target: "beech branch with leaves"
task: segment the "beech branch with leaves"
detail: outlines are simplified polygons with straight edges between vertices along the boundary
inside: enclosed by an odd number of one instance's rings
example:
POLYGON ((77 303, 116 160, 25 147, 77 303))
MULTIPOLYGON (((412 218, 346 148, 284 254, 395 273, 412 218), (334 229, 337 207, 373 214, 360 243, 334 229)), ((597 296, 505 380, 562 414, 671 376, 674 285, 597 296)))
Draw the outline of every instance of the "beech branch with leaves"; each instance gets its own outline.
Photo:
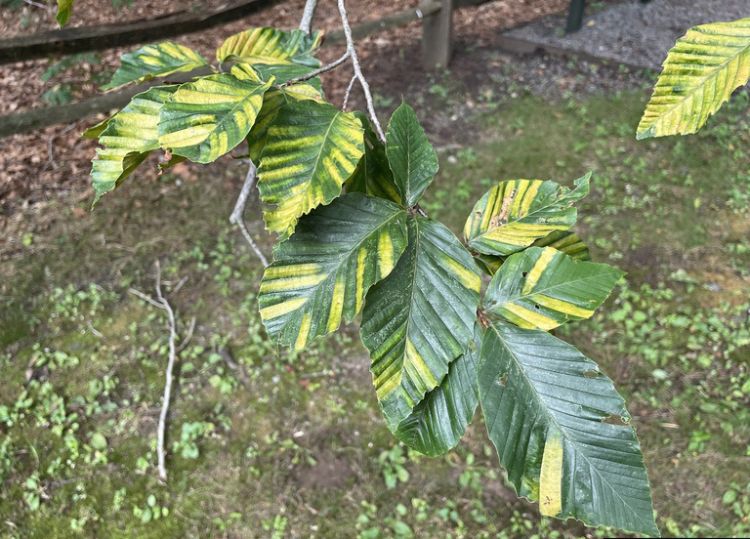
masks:
MULTIPOLYGON (((368 112, 347 112, 326 101, 315 71, 322 67, 314 55, 321 42, 321 34, 254 27, 228 38, 217 51, 217 60, 229 68, 179 85, 160 85, 138 95, 121 111, 86 133, 99 138, 101 146, 93 163, 92 177, 97 199, 118 187, 150 152, 162 150, 172 156, 161 167, 185 160, 208 164, 247 141, 249 157, 258 165, 257 183, 267 229, 280 237, 259 288, 259 309, 269 337, 296 350, 360 317, 360 335, 370 355, 374 387, 387 426, 399 441, 427 455, 441 455, 457 445, 479 407, 508 478, 520 496, 539 501, 542 514, 563 519, 573 517, 591 525, 606 525, 641 534, 657 535, 648 480, 639 444, 623 401, 613 384, 590 358, 548 332, 568 322, 590 318, 623 276, 617 268, 590 262, 587 248, 573 230, 578 215, 574 204, 588 194, 590 173, 575 181, 572 190, 552 181, 521 179, 498 181, 471 210, 461 240, 443 224, 425 215, 418 204, 438 172, 438 158, 412 108, 404 102, 395 110, 383 133, 368 98, 368 112), (482 293, 482 271, 491 277, 482 293)), ((109 87, 209 64, 187 47, 166 42, 126 54, 109 87)), ((357 80, 369 94, 351 40, 347 50, 357 80)))

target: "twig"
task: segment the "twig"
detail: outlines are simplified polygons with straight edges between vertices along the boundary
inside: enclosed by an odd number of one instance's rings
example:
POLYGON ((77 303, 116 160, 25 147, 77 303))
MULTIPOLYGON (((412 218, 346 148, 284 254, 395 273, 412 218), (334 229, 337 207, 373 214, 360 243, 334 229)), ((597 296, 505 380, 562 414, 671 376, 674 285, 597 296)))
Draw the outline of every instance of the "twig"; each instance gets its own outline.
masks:
POLYGON ((357 80, 357 76, 352 76, 352 77, 347 87, 342 106, 342 110, 346 111, 350 97, 354 84, 357 80))
POLYGON ((186 334, 183 338, 177 350, 178 353, 182 352, 187 346, 192 338, 194 331, 196 323, 196 318, 192 317, 186 334))
POLYGON ((155 264, 156 275, 155 284, 156 300, 134 288, 129 288, 129 292, 150 304, 166 312, 168 317, 169 337, 168 342, 169 354, 165 377, 165 384, 157 429, 157 443, 158 475, 161 482, 166 483, 167 478, 165 444, 166 422, 169 411, 173 381, 173 372, 178 353, 182 350, 192 336, 195 324, 195 318, 192 319, 188 334, 178 350, 176 344, 178 339, 175 315, 171 305, 162 293, 160 264, 158 259, 155 264))
POLYGON ((166 423, 171 397, 171 391, 173 383, 173 370, 177 355, 176 346, 177 337, 176 324, 174 312, 170 304, 162 294, 161 285, 161 271, 158 259, 155 264, 156 268, 156 284, 155 289, 157 297, 163 308, 167 313, 168 317, 169 331, 169 357, 166 372, 166 378, 162 402, 157 431, 157 442, 158 474, 161 481, 166 483, 167 479, 167 473, 165 461, 165 453, 164 444, 166 427, 166 423))
POLYGON ((260 260, 264 267, 268 267, 268 261, 248 231, 243 216, 244 210, 248 199, 257 178, 257 168, 251 160, 248 171, 241 191, 231 215, 229 221, 237 226, 245 239, 260 260))
POLYGON ((317 5, 317 0, 307 0, 304 9, 299 28, 301 30, 310 35, 311 31, 312 22, 317 5))
POLYGON ((33 0, 24 0, 25 3, 31 6, 32 6, 46 10, 49 10, 49 6, 40 3, 33 0))
POLYGON ((344 63, 350 56, 348 49, 341 57, 334 61, 304 75, 288 80, 279 86, 283 88, 297 83, 306 81, 315 77, 321 74, 332 70, 344 63))
POLYGON ((351 58, 354 75, 359 81, 363 91, 367 105, 369 117, 373 124, 380 140, 385 143, 385 135, 375 112, 373 100, 370 90, 369 85, 362 72, 353 39, 344 0, 337 0, 339 12, 347 44, 347 51, 351 58))

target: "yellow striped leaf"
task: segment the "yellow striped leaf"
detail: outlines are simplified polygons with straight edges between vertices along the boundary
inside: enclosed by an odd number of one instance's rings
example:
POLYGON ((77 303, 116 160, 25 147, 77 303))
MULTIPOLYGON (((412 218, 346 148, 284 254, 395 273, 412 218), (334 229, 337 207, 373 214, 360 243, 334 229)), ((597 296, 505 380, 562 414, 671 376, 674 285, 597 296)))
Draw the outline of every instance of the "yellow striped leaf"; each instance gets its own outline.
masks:
POLYGON ((313 55, 320 45, 322 36, 318 31, 309 35, 301 30, 285 31, 265 27, 263 28, 252 28, 227 38, 217 51, 217 59, 221 62, 228 60, 233 60, 252 65, 264 80, 270 80, 272 76, 279 83, 285 82, 292 78, 302 76, 319 67, 320 63, 313 55))
POLYGON ((562 519, 575 518, 589 525, 610 526, 642 535, 658 536, 659 532, 654 522, 650 488, 641 450, 622 397, 617 392, 611 380, 604 375, 596 364, 573 347, 544 331, 523 329, 499 320, 491 320, 482 340, 478 371, 479 398, 489 436, 511 483, 519 495, 539 501, 542 514, 562 519))
MULTIPOLYGON (((106 121, 104 128, 98 135, 100 145, 92 162, 91 178, 95 194, 95 203, 104 194, 116 188, 146 157, 150 151, 159 149, 158 130, 159 115, 163 105, 175 92, 178 86, 158 86, 136 95, 132 99, 122 110, 106 121)), ((98 124, 95 131, 99 131, 101 124, 98 124)))
POLYGON ((735 89, 746 84, 750 78, 750 17, 730 22, 717 22, 694 27, 678 40, 667 56, 652 95, 637 129, 637 139, 678 134, 689 134, 697 132, 714 113, 728 100, 735 89))
POLYGON ((481 331, 475 322, 475 336, 469 343, 466 352, 450 363, 448 373, 438 387, 427 393, 407 417, 398 426, 394 434, 401 441, 409 447, 429 456, 437 456, 445 453, 457 445, 473 417, 478 405, 477 373, 479 349, 481 342, 481 331))
POLYGON ((322 39, 322 33, 316 32, 309 34, 300 30, 285 31, 269 27, 255 27, 228 37, 217 50, 216 55, 218 61, 222 62, 231 59, 251 64, 268 64, 291 63, 295 61, 307 61, 318 48, 322 39))
POLYGON ((255 163, 259 163, 260 157, 267 140, 268 129, 275 121, 279 111, 283 105, 292 101, 309 100, 324 102, 322 95, 316 88, 308 84, 297 84, 282 88, 272 88, 265 94, 261 110, 248 136, 249 156, 255 163))
POLYGON ((595 310, 603 303, 624 273, 610 265, 579 261, 551 247, 531 247, 509 257, 494 276, 485 294, 484 305, 488 316, 501 317, 522 328, 550 330, 568 321, 586 319, 592 316, 595 310))
POLYGON ((101 88, 105 90, 116 88, 129 83, 146 81, 156 77, 160 77, 179 72, 191 71, 207 64, 206 60, 199 54, 188 47, 169 41, 157 44, 147 45, 133 52, 121 55, 121 63, 108 84, 101 88))
MULTIPOLYGON (((568 255, 575 260, 590 260, 590 253, 586 244, 579 238, 575 232, 570 230, 566 231, 554 231, 545 237, 534 242, 531 246, 544 247, 549 246, 568 255)), ((494 275, 507 258, 502 256, 478 254, 475 258, 482 268, 490 275, 494 275)))
POLYGON ((292 233, 299 218, 321 204, 328 204, 341 193, 343 184, 353 173, 364 151, 362 124, 354 114, 342 112, 331 105, 306 100, 302 101, 290 101, 283 106, 268 131, 267 140, 260 158, 258 173, 258 185, 263 202, 269 205, 264 211, 264 218, 268 229, 285 237, 292 233))
POLYGON ((340 197, 328 206, 321 207, 301 219, 294 234, 286 241, 278 245, 274 252, 274 262, 266 269, 260 286, 259 301, 261 316, 269 334, 298 351, 314 338, 330 333, 339 328, 342 320, 351 321, 361 309, 367 290, 374 284, 389 274, 406 247, 406 212, 398 206, 385 200, 367 197, 358 193, 351 193, 340 197))
POLYGON ((576 223, 577 211, 572 205, 588 194, 589 188, 590 173, 574 182, 575 187, 571 190, 550 180, 519 180, 501 181, 486 193, 475 205, 464 227, 464 236, 470 248, 477 252, 488 255, 506 256, 521 250, 553 232, 568 230, 576 223))
POLYGON ((208 76, 181 85, 172 98, 162 109, 158 128, 160 144, 174 153, 185 157, 195 162, 206 163, 214 161, 234 148, 244 140, 252 127, 263 102, 263 96, 272 84, 239 79, 231 74, 223 73, 208 76))
POLYGON ((368 293, 361 323, 361 337, 371 356, 371 369, 377 396, 384 413, 387 425, 395 433, 428 393, 439 386, 448 373, 450 364, 466 351, 472 339, 481 282, 479 272, 470 255, 455 236, 442 224, 421 217, 413 216, 409 219, 409 245, 392 273, 368 293))

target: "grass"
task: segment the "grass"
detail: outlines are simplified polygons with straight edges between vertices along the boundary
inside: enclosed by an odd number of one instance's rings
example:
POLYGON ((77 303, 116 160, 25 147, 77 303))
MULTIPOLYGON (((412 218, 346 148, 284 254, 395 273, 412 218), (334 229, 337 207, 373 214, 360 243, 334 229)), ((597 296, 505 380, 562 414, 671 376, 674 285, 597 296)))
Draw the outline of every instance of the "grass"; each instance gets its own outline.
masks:
MULTIPOLYGON (((540 518, 534 505, 518 500, 505 484, 480 420, 474 422, 460 448, 441 458, 429 460, 396 444, 382 423, 370 381, 366 355, 352 327, 299 355, 280 350, 265 338, 254 300, 260 269, 226 221, 241 166, 213 165, 193 181, 167 176, 146 185, 133 180, 82 220, 64 206, 51 210, 51 224, 24 231, 25 253, 0 268, 4 306, 0 315, 0 479, 0 530, 9 537, 571 537, 614 533, 540 518), (130 286, 150 292, 154 259, 161 258, 167 290, 188 279, 172 296, 184 334, 191 318, 197 319, 194 335, 182 353, 169 428, 169 483, 156 481, 154 439, 167 345, 164 315, 127 292, 130 286)), ((748 324, 750 265, 750 177, 739 163, 748 163, 747 95, 742 94, 699 136, 636 143, 632 134, 644 102, 642 94, 627 94, 546 102, 530 96, 511 100, 477 121, 475 143, 441 154, 441 170, 423 206, 458 232, 475 199, 499 178, 538 177, 567 182, 593 169, 593 192, 580 209, 579 233, 590 245, 595 259, 615 264, 628 272, 627 282, 591 321, 572 326, 561 333, 599 361, 627 398, 650 470, 659 524, 665 534, 683 536, 750 534, 750 331, 748 324)))

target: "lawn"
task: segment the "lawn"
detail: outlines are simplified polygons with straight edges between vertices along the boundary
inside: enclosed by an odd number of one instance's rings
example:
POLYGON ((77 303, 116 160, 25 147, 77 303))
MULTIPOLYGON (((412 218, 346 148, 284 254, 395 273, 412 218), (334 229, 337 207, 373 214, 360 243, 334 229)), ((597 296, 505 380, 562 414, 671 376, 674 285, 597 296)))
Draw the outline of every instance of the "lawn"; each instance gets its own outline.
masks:
MULTIPOLYGON (((12 537, 448 537, 568 537, 614 533, 540 518, 534 505, 518 500, 506 484, 481 421, 475 421, 458 449, 439 459, 426 458, 395 443, 382 422, 369 374, 367 356, 352 327, 298 355, 276 347, 266 339, 254 300, 262 268, 227 221, 242 169, 241 163, 225 161, 194 173, 166 174, 155 181, 132 180, 88 214, 88 200, 73 208, 61 202, 51 208, 42 225, 30 223, 22 237, 23 252, 1 266, 0 357, 0 533, 12 537), (181 353, 169 427, 169 481, 165 487, 156 480, 155 438, 168 340, 165 315, 128 290, 153 291, 153 261, 160 259, 165 285, 176 308, 183 337, 195 318, 195 328, 181 353)), ((423 207, 459 232, 474 200, 500 178, 550 178, 567 184, 592 169, 592 193, 581 206, 578 232, 591 248, 594 259, 618 265, 628 276, 595 318, 558 331, 598 361, 627 399, 649 470, 659 524, 665 536, 750 535, 750 217, 750 137, 747 93, 741 94, 698 136, 636 143, 633 133, 647 96, 633 91, 548 100, 523 94, 494 103, 470 119, 470 141, 440 149, 441 169, 423 207)), ((421 113, 453 94, 436 83, 421 113)))

